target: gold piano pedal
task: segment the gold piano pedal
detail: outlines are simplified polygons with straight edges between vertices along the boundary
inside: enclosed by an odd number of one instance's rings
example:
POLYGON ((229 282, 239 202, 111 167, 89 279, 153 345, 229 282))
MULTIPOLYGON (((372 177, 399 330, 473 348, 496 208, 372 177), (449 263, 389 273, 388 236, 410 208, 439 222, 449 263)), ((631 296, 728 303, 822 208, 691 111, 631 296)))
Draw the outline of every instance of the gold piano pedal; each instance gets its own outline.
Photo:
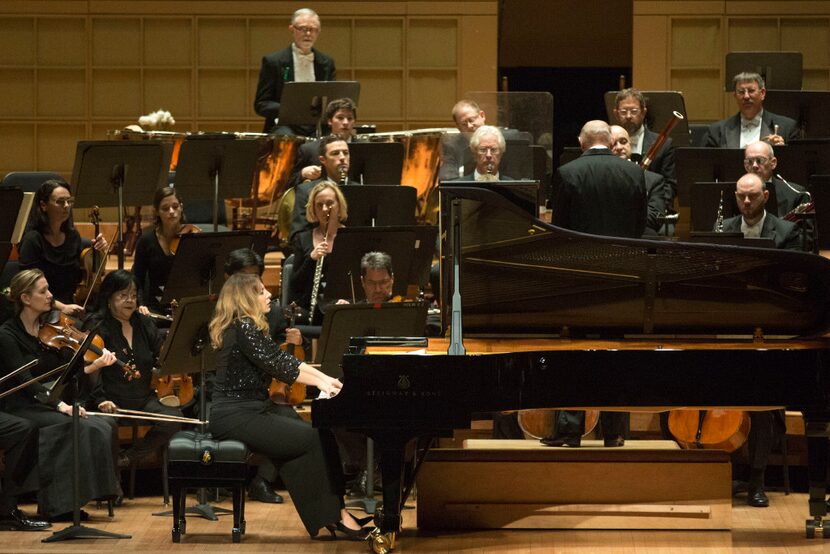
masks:
POLYGON ((368 539, 371 543, 372 549, 375 554, 387 554, 395 548, 397 532, 382 533, 379 528, 375 528, 368 537, 368 539))

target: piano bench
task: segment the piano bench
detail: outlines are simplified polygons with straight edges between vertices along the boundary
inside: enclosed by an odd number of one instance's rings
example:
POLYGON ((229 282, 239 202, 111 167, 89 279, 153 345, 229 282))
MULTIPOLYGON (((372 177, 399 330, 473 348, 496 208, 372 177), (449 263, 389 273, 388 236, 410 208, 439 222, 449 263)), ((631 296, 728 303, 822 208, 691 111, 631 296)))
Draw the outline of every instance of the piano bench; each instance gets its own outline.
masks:
POLYGON ((249 452, 245 444, 234 440, 216 440, 208 433, 201 433, 193 431, 179 431, 170 440, 168 450, 168 479, 173 501, 173 518, 172 541, 179 544, 182 534, 186 534, 185 505, 187 488, 216 487, 231 488, 233 495, 233 518, 232 541, 237 544, 245 532, 245 521, 244 514, 249 452))

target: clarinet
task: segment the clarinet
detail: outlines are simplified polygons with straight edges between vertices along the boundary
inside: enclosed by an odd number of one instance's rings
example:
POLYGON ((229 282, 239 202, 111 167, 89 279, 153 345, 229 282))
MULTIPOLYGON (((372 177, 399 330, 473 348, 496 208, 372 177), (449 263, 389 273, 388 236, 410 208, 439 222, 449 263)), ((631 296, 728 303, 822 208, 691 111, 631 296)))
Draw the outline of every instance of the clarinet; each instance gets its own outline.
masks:
POLYGON ((720 199, 716 217, 715 230, 716 232, 721 233, 723 232, 723 192, 721 189, 720 194, 720 199))
MULTIPOLYGON (((323 265, 325 256, 323 255, 318 259, 316 263, 312 289, 310 302, 309 319, 309 324, 311 324, 313 319, 318 297, 319 289, 322 276, 323 265)), ((328 231, 328 227, 330 216, 330 212, 326 216, 324 242, 327 242, 328 231)))
POLYGON ((343 186, 347 184, 348 174, 348 170, 345 165, 340 165, 338 169, 339 171, 339 178, 338 185, 343 186))

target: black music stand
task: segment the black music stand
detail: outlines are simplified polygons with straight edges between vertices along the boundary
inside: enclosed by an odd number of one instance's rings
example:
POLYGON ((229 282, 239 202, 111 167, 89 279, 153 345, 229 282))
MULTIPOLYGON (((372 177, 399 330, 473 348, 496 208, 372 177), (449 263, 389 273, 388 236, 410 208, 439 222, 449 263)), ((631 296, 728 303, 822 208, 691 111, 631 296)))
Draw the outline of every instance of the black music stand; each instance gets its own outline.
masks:
POLYGON ((522 179, 524 180, 484 181, 486 182, 454 180, 441 182, 440 187, 448 188, 453 187, 476 187, 485 188, 496 192, 534 217, 539 217, 539 207, 541 203, 540 180, 522 179))
POLYGON ((760 74, 764 80, 766 89, 774 89, 798 90, 802 89, 803 65, 803 57, 801 52, 793 51, 788 52, 774 51, 746 51, 744 52, 728 52, 725 59, 724 90, 728 92, 734 91, 733 77, 738 74, 744 72, 754 72, 760 74))
POLYGON ((325 108, 331 100, 342 98, 349 98, 359 105, 360 83, 356 81, 315 81, 313 82, 289 82, 284 84, 280 100, 280 112, 277 121, 277 126, 316 126, 316 138, 321 137, 322 128, 325 123, 325 108))
POLYGON ((415 225, 415 216, 417 200, 417 190, 413 187, 405 185, 379 185, 347 186, 341 188, 347 202, 349 215, 347 222, 349 227, 362 226, 367 227, 397 225, 415 225))
MULTIPOLYGON (((690 146, 691 142, 688 125, 688 118, 682 91, 641 91, 645 98, 648 111, 645 122, 650 130, 657 133, 661 132, 672 117, 675 110, 684 116, 675 126, 669 136, 672 140, 674 147, 690 146)), ((615 107, 615 99, 618 91, 609 91, 605 93, 604 98, 608 119, 613 125, 616 121, 613 111, 615 107)), ((643 152, 643 156, 647 153, 643 152)))
POLYGON ((801 138, 812 139, 830 138, 830 91, 772 90, 767 90, 763 106, 772 112, 797 120, 801 138))
POLYGON ((424 274, 424 268, 420 267, 427 260, 431 261, 435 244, 436 228, 427 226, 401 226, 397 227, 346 227, 338 231, 336 247, 326 258, 326 286, 323 294, 328 301, 340 299, 352 299, 352 279, 357 280, 360 274, 360 260, 364 254, 374 251, 386 252, 392 257, 393 272, 396 277, 393 289, 393 295, 405 295, 409 286, 423 283, 411 281, 413 275, 419 276, 424 274))
POLYGON ((400 184, 402 174, 404 155, 404 148, 402 143, 396 142, 354 142, 349 144, 350 161, 349 166, 349 175, 350 183, 379 185, 384 184, 400 184))
MULTIPOLYGON (((216 302, 216 296, 205 295, 184 298, 180 300, 173 323, 167 335, 159 356, 160 370, 159 375, 200 373, 199 400, 200 420, 206 423, 206 373, 208 367, 215 368, 215 354, 210 346, 210 340, 208 334, 208 324, 212 316, 216 302)), ((199 488, 197 497, 199 504, 185 509, 185 514, 193 514, 215 522, 219 515, 233 513, 232 510, 208 505, 205 488, 199 488)), ((170 516, 172 511, 153 513, 154 516, 170 516)))
POLYGON ((97 206, 118 207, 118 223, 117 246, 118 268, 124 269, 123 214, 125 205, 144 205, 151 204, 156 189, 167 185, 169 168, 174 144, 157 141, 120 141, 78 141, 71 182, 74 187, 75 207, 79 208, 97 206))
POLYGON ((79 392, 78 381, 79 375, 83 373, 84 361, 84 356, 95 337, 97 325, 92 328, 50 390, 46 399, 47 403, 60 400, 65 390, 69 387, 73 407, 72 420, 73 466, 73 522, 70 526, 55 532, 49 537, 42 539, 44 543, 73 539, 92 538, 107 538, 118 539, 131 538, 131 535, 115 533, 92 528, 81 525, 79 498, 80 494, 79 475, 80 458, 79 453, 79 413, 80 405, 78 401, 79 392))
MULTIPOLYGON (((721 194, 723 199, 722 214, 724 220, 741 214, 735 197, 736 181, 721 181, 719 182, 699 182, 693 183, 691 193, 690 217, 691 221, 690 230, 697 233, 713 231, 717 218, 718 208, 720 204, 721 194)), ((769 195, 766 205, 766 211, 777 217, 777 198, 775 187, 767 187, 769 195)))
POLYGON ((830 139, 799 139, 790 142, 785 146, 776 146, 774 150, 778 162, 775 172, 781 174, 789 181, 803 185, 809 182, 811 174, 830 174, 830 139))
POLYGON ((218 230, 219 198, 237 198, 250 196, 261 145, 261 140, 241 138, 229 133, 214 133, 216 134, 190 135, 182 144, 175 179, 175 186, 185 200, 212 200, 212 220, 214 233, 218 230))
POLYGON ((161 303, 166 304, 182 298, 210 294, 219 290, 224 282, 224 262, 231 251, 241 248, 250 248, 254 241, 250 232, 217 232, 215 233, 191 233, 182 236, 170 272, 171 276, 176 275, 176 279, 170 279, 163 292, 161 303))
POLYGON ((677 181, 677 198, 681 206, 690 206, 692 184, 696 182, 736 181, 746 173, 743 164, 743 149, 737 148, 721 148, 686 147, 675 149, 675 157, 677 181))

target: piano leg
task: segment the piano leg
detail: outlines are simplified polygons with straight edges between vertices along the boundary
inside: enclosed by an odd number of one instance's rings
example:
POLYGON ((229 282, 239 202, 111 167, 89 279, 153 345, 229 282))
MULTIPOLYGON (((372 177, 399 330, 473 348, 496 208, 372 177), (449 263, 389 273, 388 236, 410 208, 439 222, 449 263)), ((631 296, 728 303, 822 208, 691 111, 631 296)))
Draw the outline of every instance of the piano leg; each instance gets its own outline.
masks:
POLYGON ((828 450, 830 450, 830 420, 826 417, 815 417, 805 414, 805 425, 808 447, 809 510, 812 519, 806 520, 806 538, 814 538, 817 530, 822 538, 830 539, 830 522, 824 519, 827 514, 827 503, 826 499, 828 472, 828 450))
POLYGON ((373 549, 376 554, 386 554, 395 548, 396 539, 401 527, 401 504, 403 485, 404 458, 405 448, 411 437, 401 436, 398 432, 392 433, 377 432, 372 434, 376 449, 380 454, 379 463, 382 475, 383 499, 383 506, 376 511, 375 521, 378 526, 369 538, 373 549))

